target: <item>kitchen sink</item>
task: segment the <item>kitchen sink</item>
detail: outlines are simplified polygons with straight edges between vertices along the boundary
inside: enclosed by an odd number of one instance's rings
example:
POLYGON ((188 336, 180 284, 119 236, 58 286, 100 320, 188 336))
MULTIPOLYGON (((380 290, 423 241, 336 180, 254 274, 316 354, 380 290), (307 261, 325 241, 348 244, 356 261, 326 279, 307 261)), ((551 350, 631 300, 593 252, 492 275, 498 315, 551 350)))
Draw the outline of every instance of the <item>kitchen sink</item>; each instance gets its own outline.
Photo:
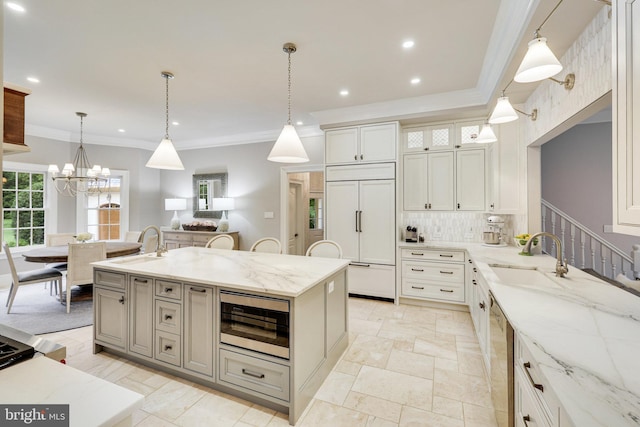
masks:
POLYGON ((490 266, 496 275, 503 283, 511 285, 523 285, 545 287, 551 287, 560 288, 561 286, 556 282, 555 273, 553 272, 545 272, 533 267, 520 266, 501 264, 490 264, 490 266))
POLYGON ((118 260, 112 261, 113 263, 120 264, 126 264, 128 265, 145 263, 162 259, 162 257, 158 257, 154 255, 152 256, 123 258, 118 260))

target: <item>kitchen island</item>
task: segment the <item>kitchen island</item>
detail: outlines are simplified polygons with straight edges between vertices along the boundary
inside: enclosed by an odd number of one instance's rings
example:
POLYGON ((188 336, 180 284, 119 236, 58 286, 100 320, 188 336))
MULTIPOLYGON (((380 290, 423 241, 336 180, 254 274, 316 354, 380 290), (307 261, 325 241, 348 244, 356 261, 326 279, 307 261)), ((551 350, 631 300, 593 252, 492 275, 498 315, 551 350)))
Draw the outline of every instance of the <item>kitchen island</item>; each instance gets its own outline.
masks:
POLYGON ((150 254, 94 263, 94 352, 104 350, 289 414, 290 425, 295 423, 348 345, 347 304, 347 260, 188 247, 172 250, 160 257, 150 254), (246 305, 228 307, 229 297, 246 305), (246 301, 259 301, 263 308, 249 312, 255 307, 246 301), (242 316, 250 318, 243 323, 239 320, 242 316))

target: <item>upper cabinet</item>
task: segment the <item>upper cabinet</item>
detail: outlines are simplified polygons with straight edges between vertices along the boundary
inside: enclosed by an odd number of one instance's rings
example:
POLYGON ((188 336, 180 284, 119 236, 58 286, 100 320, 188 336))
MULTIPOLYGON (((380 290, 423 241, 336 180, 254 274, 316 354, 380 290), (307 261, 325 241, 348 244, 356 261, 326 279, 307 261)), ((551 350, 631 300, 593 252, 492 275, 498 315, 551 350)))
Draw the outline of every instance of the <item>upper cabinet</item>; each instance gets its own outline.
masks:
POLYGON ((519 135, 519 120, 492 127, 499 141, 488 145, 487 152, 488 159, 487 178, 487 210, 494 213, 505 214, 525 214, 526 185, 525 181, 526 169, 525 151, 519 135))
POLYGON ((475 120, 467 122, 445 123, 407 128, 403 133, 403 153, 427 151, 448 150, 466 148, 473 148, 479 133, 482 125, 482 121, 475 120))
POLYGON ((4 155, 30 151, 29 147, 24 143, 25 120, 25 97, 32 92, 28 89, 7 83, 4 83, 4 118, 3 141, 3 151, 4 155))
POLYGON ((396 161, 398 130, 398 124, 394 122, 381 124, 352 127, 327 130, 325 134, 325 164, 345 164, 396 161))
POLYGON ((637 32, 631 30, 640 28, 640 3, 629 1, 614 2, 613 29, 614 48, 613 61, 614 70, 613 95, 613 142, 612 146, 613 166, 613 232, 640 236, 640 93, 634 85, 640 81, 640 39, 637 32))

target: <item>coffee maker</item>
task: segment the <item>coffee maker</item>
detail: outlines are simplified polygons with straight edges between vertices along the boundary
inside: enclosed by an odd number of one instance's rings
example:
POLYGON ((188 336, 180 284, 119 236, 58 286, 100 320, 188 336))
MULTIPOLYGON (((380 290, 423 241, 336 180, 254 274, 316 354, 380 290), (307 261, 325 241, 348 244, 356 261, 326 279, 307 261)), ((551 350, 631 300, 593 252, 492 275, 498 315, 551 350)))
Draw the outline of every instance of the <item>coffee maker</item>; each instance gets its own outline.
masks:
POLYGON ((505 246, 502 235, 502 230, 504 226, 504 219, 499 216, 492 215, 487 218, 487 231, 483 231, 483 239, 484 245, 491 246, 505 246))

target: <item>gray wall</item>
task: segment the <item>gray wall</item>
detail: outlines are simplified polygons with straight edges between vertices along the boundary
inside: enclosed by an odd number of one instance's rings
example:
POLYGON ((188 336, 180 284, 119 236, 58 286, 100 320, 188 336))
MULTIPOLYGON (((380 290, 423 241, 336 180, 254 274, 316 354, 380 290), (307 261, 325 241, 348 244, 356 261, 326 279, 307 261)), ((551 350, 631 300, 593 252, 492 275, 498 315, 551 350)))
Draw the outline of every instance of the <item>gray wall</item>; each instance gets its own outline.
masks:
POLYGON ((612 224, 612 129, 611 122, 578 125, 559 136, 542 145, 541 155, 542 181, 542 198, 566 213, 626 253, 631 252, 631 245, 640 243, 640 239, 617 233, 603 233, 603 226, 612 224))

